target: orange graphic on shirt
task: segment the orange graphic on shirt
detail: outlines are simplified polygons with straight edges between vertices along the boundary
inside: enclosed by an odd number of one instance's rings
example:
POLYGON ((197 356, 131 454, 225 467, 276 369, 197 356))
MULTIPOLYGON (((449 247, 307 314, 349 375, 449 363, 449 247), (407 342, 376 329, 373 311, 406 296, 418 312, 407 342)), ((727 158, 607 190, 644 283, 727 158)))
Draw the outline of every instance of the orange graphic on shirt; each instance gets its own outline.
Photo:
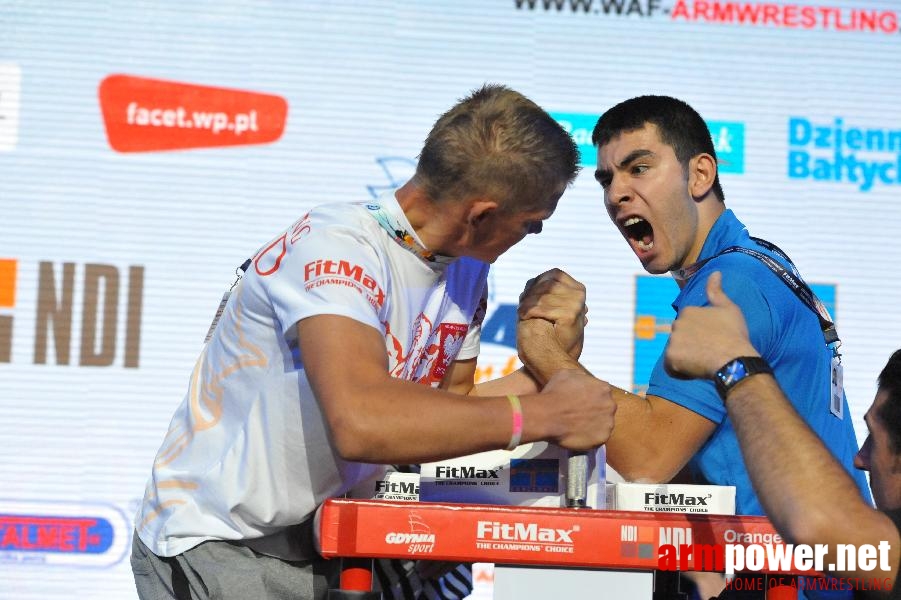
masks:
MULTIPOLYGON (((233 326, 229 328, 226 316, 218 326, 223 328, 222 335, 232 335, 235 339, 235 345, 244 352, 232 363, 227 365, 211 365, 205 348, 195 365, 190 381, 188 396, 192 425, 190 430, 184 430, 180 424, 173 427, 167 434, 166 439, 168 443, 160 452, 155 464, 161 467, 169 464, 178 457, 196 433, 213 427, 221 420, 224 391, 223 381, 243 368, 264 367, 269 363, 261 348, 249 340, 244 334, 240 308, 233 311, 233 326)), ((230 303, 239 301, 242 288, 239 287, 231 298, 230 303)))
MULTIPOLYGON (((195 435, 218 424, 222 416, 222 403, 224 395, 224 380, 242 369, 267 366, 268 360, 261 348, 247 338, 243 330, 241 310, 232 311, 233 318, 232 327, 227 322, 229 317, 225 317, 217 326, 223 328, 221 335, 233 336, 234 344, 244 352, 229 364, 210 365, 206 347, 195 365, 190 381, 188 399, 191 418, 190 429, 185 429, 180 423, 173 426, 167 433, 164 444, 154 463, 155 468, 163 467, 178 459, 195 435)), ((169 496, 164 500, 151 494, 144 501, 153 507, 139 526, 140 530, 169 508, 186 504, 183 497, 200 488, 199 483, 173 478, 156 480, 156 488, 169 496)), ((243 288, 239 287, 229 301, 238 302, 243 288)))
POLYGON ((284 233, 275 239, 261 251, 253 260, 254 267, 258 275, 265 277, 275 273, 279 268, 282 260, 285 256, 287 252, 286 241, 287 233, 284 233), (265 262, 265 266, 261 266, 261 262, 265 262))

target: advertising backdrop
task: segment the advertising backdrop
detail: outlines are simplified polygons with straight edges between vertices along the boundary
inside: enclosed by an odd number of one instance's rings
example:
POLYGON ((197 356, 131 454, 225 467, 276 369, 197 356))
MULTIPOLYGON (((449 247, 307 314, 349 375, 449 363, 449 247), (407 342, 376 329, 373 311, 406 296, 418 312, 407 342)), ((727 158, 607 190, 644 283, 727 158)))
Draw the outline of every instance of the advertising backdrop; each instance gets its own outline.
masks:
POLYGON ((599 114, 619 100, 646 93, 675 95, 689 102, 707 119, 719 156, 726 202, 753 233, 784 248, 833 311, 843 343, 846 388, 860 441, 866 435, 861 416, 874 395, 876 374, 901 340, 901 246, 896 237, 901 221, 901 42, 898 1, 550 0, 306 1, 197 0, 190 2, 0 1, 0 531, 0 599, 135 598, 127 557, 134 513, 152 462, 222 295, 247 257, 317 203, 367 200, 409 178, 423 139, 439 114, 485 81, 507 84, 537 101, 570 130, 582 149, 583 171, 540 236, 531 236, 494 265, 480 377, 491 378, 515 368, 515 303, 527 278, 559 266, 587 285, 590 320, 583 360, 593 372, 621 387, 641 391, 670 329, 675 286, 669 278, 647 276, 604 212, 589 134, 599 114))

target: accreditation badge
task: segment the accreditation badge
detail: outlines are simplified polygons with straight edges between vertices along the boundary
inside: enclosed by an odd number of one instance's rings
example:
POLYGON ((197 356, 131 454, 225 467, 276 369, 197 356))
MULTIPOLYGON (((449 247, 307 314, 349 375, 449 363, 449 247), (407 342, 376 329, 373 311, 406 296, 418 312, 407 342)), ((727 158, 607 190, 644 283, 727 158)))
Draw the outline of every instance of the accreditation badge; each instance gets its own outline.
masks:
POLYGON ((839 419, 843 419, 843 408, 844 404, 843 399, 843 369, 839 355, 835 354, 832 358, 831 363, 831 384, 830 407, 830 412, 839 419))

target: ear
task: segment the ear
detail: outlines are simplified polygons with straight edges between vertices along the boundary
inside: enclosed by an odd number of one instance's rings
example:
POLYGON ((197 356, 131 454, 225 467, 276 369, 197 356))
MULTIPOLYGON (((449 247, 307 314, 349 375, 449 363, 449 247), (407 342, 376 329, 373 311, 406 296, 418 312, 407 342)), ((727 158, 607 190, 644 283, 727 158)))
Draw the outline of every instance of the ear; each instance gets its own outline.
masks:
POLYGON ((481 225, 486 219, 492 216, 498 211, 499 207, 497 202, 488 198, 476 198, 471 200, 466 214, 467 224, 474 227, 481 225))
POLYGON ((696 200, 702 200, 711 190, 717 174, 717 165, 715 159, 709 154, 705 153, 701 153, 692 158, 689 164, 689 175, 688 179, 689 191, 696 200))

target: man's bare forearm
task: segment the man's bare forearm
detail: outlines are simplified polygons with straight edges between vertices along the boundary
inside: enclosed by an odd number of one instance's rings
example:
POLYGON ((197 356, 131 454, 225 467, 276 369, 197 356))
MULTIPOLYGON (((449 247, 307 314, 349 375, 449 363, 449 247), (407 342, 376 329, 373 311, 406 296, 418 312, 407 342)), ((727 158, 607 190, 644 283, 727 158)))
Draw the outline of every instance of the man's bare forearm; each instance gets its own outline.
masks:
POLYGON ((539 386, 543 386, 554 373, 560 370, 569 369, 579 370, 590 375, 589 371, 567 352, 561 345, 557 337, 553 323, 542 319, 529 319, 518 323, 517 335, 519 355, 521 360, 531 376, 537 382, 539 386))
POLYGON ((665 483, 672 479, 711 435, 715 428, 714 423, 696 413, 667 400, 653 395, 643 396, 615 388, 613 398, 617 405, 617 421, 612 435, 607 444, 607 462, 626 480, 653 483, 665 483))
MULTIPOLYGON (((739 383, 727 396, 726 406, 738 438, 752 482, 770 520, 791 542, 807 544, 827 544, 830 551, 827 563, 833 561, 836 544, 869 544, 884 540, 889 541, 894 551, 893 568, 898 562, 898 534, 887 517, 873 509, 863 498, 854 482, 789 403, 775 379, 771 375, 759 374, 739 383)), ((872 577, 874 572, 846 572, 863 577, 872 577)))

